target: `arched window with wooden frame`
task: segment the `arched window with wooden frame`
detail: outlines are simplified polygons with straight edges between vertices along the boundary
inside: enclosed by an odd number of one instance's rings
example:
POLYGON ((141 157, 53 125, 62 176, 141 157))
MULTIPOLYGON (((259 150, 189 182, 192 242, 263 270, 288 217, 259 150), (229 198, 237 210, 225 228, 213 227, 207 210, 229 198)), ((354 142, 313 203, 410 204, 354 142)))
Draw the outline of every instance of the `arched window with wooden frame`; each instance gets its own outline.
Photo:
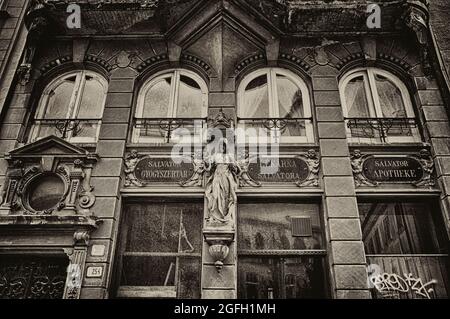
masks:
POLYGON ((247 134, 251 129, 255 129, 259 138, 267 138, 267 142, 295 143, 313 143, 314 139, 310 98, 308 89, 304 81, 294 73, 288 70, 279 68, 264 68, 251 73, 242 79, 238 91, 238 115, 239 127, 246 129, 247 134))
POLYGON ((138 95, 137 104, 135 115, 135 125, 132 140, 135 143, 140 143, 193 141, 190 137, 198 137, 203 136, 205 127, 208 109, 208 89, 204 80, 199 76, 193 72, 183 69, 176 69, 159 73, 149 79, 143 86, 138 95))
POLYGON ((421 138, 418 127, 418 122, 415 115, 409 92, 405 84, 396 76, 389 72, 376 68, 369 67, 353 70, 346 74, 340 82, 340 93, 344 116, 346 118, 348 138, 351 142, 372 144, 381 143, 400 143, 421 142, 421 138))
POLYGON ((97 142, 100 130, 101 122, 103 115, 108 87, 108 82, 104 77, 95 72, 83 70, 66 73, 58 77, 48 84, 42 93, 33 121, 33 125, 30 134, 30 142, 52 135, 54 135, 75 143, 93 143, 97 142))

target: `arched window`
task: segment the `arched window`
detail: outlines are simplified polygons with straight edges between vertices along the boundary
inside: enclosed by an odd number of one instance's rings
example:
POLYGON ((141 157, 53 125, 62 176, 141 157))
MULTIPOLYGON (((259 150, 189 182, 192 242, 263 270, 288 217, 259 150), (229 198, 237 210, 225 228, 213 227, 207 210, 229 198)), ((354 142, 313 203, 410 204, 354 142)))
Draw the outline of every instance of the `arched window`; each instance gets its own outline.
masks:
POLYGON ((31 131, 30 140, 33 141, 51 135, 56 135, 72 142, 81 143, 90 143, 97 142, 104 108, 108 86, 107 81, 101 76, 96 73, 89 71, 75 71, 63 75, 57 78, 48 85, 43 92, 34 119, 34 124, 31 131))
POLYGON ((191 71, 177 69, 157 75, 149 80, 142 88, 138 97, 135 120, 135 127, 133 135, 133 142, 168 142, 177 140, 181 137, 193 136, 198 136, 199 132, 197 129, 202 129, 206 121, 208 106, 208 90, 205 82, 197 75, 191 71))
POLYGON ((301 143, 310 143, 314 142, 309 93, 306 85, 300 78, 290 71, 278 68, 265 68, 254 72, 244 78, 239 87, 238 92, 238 114, 240 127, 246 129, 246 135, 254 134, 251 129, 256 129, 259 139, 265 135, 270 138, 271 141, 301 143))
POLYGON ((420 135, 418 131, 414 112, 408 90, 402 81, 391 73, 375 68, 365 68, 352 71, 343 78, 340 84, 340 93, 344 116, 346 118, 349 138, 354 142, 363 142, 372 143, 380 142, 384 143, 401 142, 409 142, 420 141, 420 135))

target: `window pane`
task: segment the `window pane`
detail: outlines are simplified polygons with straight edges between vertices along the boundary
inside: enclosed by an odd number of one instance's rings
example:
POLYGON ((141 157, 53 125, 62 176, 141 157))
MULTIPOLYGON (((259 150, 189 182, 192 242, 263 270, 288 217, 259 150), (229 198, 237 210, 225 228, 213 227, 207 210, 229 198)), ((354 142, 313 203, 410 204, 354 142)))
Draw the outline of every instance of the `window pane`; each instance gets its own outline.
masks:
POLYGON ((201 237, 202 215, 203 205, 183 203, 185 204, 170 203, 166 204, 133 204, 128 206, 127 213, 127 221, 128 225, 126 251, 133 252, 173 252, 200 253, 201 249, 201 237))
POLYGON ((194 80, 186 76, 182 75, 180 76, 179 95, 176 116, 182 118, 201 118, 204 105, 204 96, 198 83, 194 80))
POLYGON ((105 91, 100 81, 91 76, 86 76, 84 90, 79 109, 77 113, 77 119, 102 119, 103 109, 104 93, 105 91))
POLYGON ((350 80, 345 88, 345 101, 348 111, 348 117, 352 118, 365 117, 370 117, 370 116, 364 83, 364 76, 360 76, 354 78, 350 80))
POLYGON ((172 77, 166 77, 168 78, 162 79, 153 85, 146 93, 144 104, 143 118, 164 118, 168 117, 170 105, 171 86, 172 82, 172 77))
POLYGON ((323 258, 317 257, 309 257, 308 256, 295 258, 265 257, 240 257, 238 264, 238 298, 249 299, 287 299, 310 298, 322 298, 326 296, 326 291, 324 283, 323 258))
MULTIPOLYGON (((300 118, 304 117, 304 110, 301 90, 296 84, 286 77, 282 75, 277 75, 277 89, 278 97, 279 117, 289 119, 300 118)), ((288 122, 286 122, 286 126, 281 128, 281 136, 306 136, 305 121, 292 122, 288 122)))
POLYGON ((201 279, 201 258, 179 258, 179 270, 178 277, 179 275, 178 292, 178 298, 183 299, 200 299, 201 297, 200 285, 201 279))
POLYGON ((385 77, 384 77, 376 73, 375 77, 379 98, 381 108, 383 117, 394 118, 402 118, 407 117, 403 100, 401 92, 399 88, 389 80, 385 77))
POLYGON ((240 250, 289 250, 320 249, 323 247, 322 242, 322 236, 318 205, 310 204, 267 203, 262 204, 241 204, 239 207, 239 237, 238 244, 240 250), (312 228, 312 234, 306 234, 303 236, 293 236, 292 233, 293 220, 297 217, 304 217, 309 220, 312 228))
POLYGON ((304 111, 302 97, 302 93, 300 89, 295 83, 285 76, 281 75, 277 75, 277 88, 279 108, 279 118, 300 118, 304 117, 304 111))
POLYGON ((175 286, 176 257, 137 257, 123 256, 123 266, 121 280, 121 286, 175 286))
POLYGON ((75 85, 76 80, 76 76, 73 76, 66 79, 62 82, 55 88, 49 92, 47 104, 43 113, 42 118, 49 119, 66 119, 68 115, 69 108, 71 99, 75 85))
POLYGON ((269 107, 269 103, 268 84, 267 75, 261 75, 250 82, 245 89, 245 90, 242 108, 242 117, 247 118, 266 118, 270 117, 269 107))
POLYGON ((424 203, 360 203, 359 208, 363 234, 363 239, 367 250, 366 254, 416 254, 441 253, 446 252, 442 233, 437 230, 436 226, 441 224, 434 222, 433 217, 435 214, 431 205, 424 203))

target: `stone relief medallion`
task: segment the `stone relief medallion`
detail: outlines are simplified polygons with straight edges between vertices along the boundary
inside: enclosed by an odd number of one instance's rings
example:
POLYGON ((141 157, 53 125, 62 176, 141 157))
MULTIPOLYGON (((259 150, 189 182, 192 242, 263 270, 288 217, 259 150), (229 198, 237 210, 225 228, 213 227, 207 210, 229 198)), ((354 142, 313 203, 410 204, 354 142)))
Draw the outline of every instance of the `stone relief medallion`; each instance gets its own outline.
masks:
POLYGON ((374 187, 383 184, 410 184, 419 187, 431 187, 435 185, 435 181, 433 177, 434 171, 434 163, 428 150, 423 149, 416 155, 364 155, 358 150, 353 151, 351 155, 352 166, 355 183, 357 187, 374 187))

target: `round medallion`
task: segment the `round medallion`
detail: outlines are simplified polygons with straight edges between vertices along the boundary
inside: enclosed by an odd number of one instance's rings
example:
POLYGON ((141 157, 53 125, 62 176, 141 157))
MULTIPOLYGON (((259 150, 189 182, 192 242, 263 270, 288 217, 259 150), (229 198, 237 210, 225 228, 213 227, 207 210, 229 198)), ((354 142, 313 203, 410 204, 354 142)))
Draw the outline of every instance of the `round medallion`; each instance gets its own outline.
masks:
POLYGON ((28 203, 31 209, 38 211, 47 211, 56 208, 60 203, 63 199, 65 192, 65 185, 63 181, 60 177, 55 174, 49 174, 39 177, 32 181, 28 187, 27 191, 28 195, 28 203))

